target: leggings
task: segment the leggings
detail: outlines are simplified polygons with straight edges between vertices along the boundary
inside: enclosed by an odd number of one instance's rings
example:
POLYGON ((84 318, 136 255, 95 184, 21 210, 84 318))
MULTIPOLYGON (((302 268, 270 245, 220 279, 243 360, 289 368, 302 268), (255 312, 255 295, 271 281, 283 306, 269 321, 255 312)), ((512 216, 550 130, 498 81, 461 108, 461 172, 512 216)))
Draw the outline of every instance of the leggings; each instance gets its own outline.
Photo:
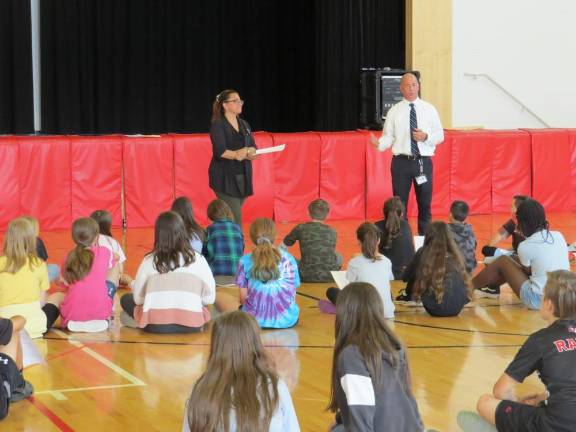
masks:
POLYGON ((229 195, 220 192, 216 192, 217 197, 228 204, 231 209, 234 216, 235 221, 241 228, 242 224, 242 208, 245 198, 233 197, 229 195))

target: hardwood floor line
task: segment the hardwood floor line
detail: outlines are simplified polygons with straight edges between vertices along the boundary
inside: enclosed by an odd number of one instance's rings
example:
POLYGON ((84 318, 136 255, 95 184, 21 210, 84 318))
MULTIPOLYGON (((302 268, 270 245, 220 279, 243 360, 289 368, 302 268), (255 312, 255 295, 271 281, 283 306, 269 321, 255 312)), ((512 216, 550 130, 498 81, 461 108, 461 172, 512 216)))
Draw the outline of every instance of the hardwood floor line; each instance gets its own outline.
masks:
POLYGON ((454 328, 439 326, 433 326, 435 325, 416 323, 397 320, 394 320, 394 323, 398 324, 402 324, 412 326, 427 328, 443 330, 472 333, 487 334, 493 335, 510 336, 523 336, 528 337, 532 333, 515 333, 501 332, 478 330, 468 329, 454 328))

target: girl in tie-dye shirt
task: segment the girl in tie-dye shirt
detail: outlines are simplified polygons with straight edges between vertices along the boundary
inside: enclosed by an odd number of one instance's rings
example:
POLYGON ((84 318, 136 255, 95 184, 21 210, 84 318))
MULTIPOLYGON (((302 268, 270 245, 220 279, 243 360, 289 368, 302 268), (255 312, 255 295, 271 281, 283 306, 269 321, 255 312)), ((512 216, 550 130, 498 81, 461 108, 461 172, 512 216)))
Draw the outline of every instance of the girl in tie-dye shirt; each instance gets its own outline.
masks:
POLYGON ((291 328, 297 323, 299 316, 299 308, 295 300, 296 290, 300 284, 297 263, 291 254, 274 246, 276 232, 274 222, 266 218, 261 218, 254 221, 250 227, 250 237, 255 246, 252 253, 243 256, 240 260, 236 277, 236 283, 240 289, 241 309, 254 316, 257 321, 262 328, 291 328))

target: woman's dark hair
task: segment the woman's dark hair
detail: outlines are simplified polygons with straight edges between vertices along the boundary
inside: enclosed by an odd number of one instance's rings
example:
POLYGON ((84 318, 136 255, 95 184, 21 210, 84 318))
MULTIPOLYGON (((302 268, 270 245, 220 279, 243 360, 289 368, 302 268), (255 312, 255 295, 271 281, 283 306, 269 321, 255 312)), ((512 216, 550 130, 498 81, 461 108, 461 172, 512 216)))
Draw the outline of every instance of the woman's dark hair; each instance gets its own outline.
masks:
POLYGON ((544 230, 548 231, 549 225, 546 219, 545 211, 542 205, 537 201, 532 199, 528 199, 517 206, 516 215, 518 223, 518 229, 525 237, 529 237, 535 233, 544 230))
POLYGON ((90 218, 80 218, 75 220, 72 226, 72 238, 76 246, 68 255, 64 265, 63 277, 70 285, 83 279, 90 271, 93 263, 94 255, 90 248, 94 242, 99 233, 99 228, 97 222, 90 218))
POLYGON ((516 209, 525 201, 529 199, 530 199, 530 197, 523 195, 515 195, 513 198, 514 205, 516 209))
POLYGON ((356 232, 357 238, 361 245, 361 250, 364 257, 375 261, 380 259, 378 252, 378 246, 380 238, 381 232, 373 223, 365 222, 359 226, 356 232))
POLYGON ((400 234, 401 222, 404 216, 405 208, 404 204, 398 196, 394 196, 385 202, 383 208, 383 213, 385 224, 385 228, 382 234, 381 246, 387 249, 391 247, 393 240, 400 234))
POLYGON ((426 292, 433 293, 438 303, 441 303, 444 295, 444 279, 448 271, 450 266, 457 271, 464 282, 467 289, 469 298, 472 298, 472 287, 470 281, 470 277, 466 270, 460 250, 454 241, 447 225, 445 222, 436 221, 429 224, 426 229, 424 245, 421 254, 419 267, 417 267, 414 288, 414 298, 419 299, 422 294, 426 292))
POLYGON ((223 117, 224 114, 223 103, 229 100, 230 95, 235 93, 238 94, 238 91, 231 89, 227 89, 220 92, 216 97, 212 107, 212 122, 213 122, 223 117))
POLYGON ((112 237, 111 229, 112 223, 112 215, 109 211, 105 210, 96 210, 89 216, 98 223, 99 229, 99 233, 105 235, 112 237))
POLYGON ((234 221, 234 216, 228 204, 224 201, 220 199, 216 199, 209 203, 207 210, 207 214, 208 218, 212 221, 223 220, 229 220, 234 221))
POLYGON ((175 212, 170 211, 161 213, 157 218, 155 224, 155 230, 154 247, 150 254, 153 254, 153 265, 160 274, 167 273, 181 267, 187 266, 195 261, 195 254, 190 244, 188 234, 182 218, 175 212))
POLYGON ((339 294, 336 304, 335 333, 335 342, 332 367, 331 396, 328 409, 335 412, 339 409, 336 396, 342 389, 338 373, 338 361, 341 353, 348 346, 356 346, 360 353, 368 370, 369 374, 377 385, 381 384, 383 379, 381 375, 383 361, 387 361, 396 372, 406 391, 410 393, 410 384, 408 366, 401 371, 400 364, 400 351, 402 346, 398 338, 389 328, 385 322, 382 300, 375 287, 369 283, 355 282, 347 285, 339 294))
POLYGON ((192 205, 189 199, 184 196, 182 196, 175 199, 170 210, 180 215, 183 220, 190 238, 194 236, 198 237, 199 240, 204 243, 206 240, 206 234, 203 228, 195 221, 193 211, 192 205))

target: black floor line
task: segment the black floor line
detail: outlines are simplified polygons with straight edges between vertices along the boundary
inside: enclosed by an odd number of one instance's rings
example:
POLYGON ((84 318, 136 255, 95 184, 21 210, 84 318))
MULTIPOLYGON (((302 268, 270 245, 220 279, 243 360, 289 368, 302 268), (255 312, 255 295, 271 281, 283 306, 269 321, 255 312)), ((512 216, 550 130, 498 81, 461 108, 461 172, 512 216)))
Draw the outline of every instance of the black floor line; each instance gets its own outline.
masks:
POLYGON ((472 333, 490 334, 494 335, 511 336, 523 336, 527 337, 531 334, 517 333, 513 333, 490 331, 476 330, 456 328, 437 326, 426 324, 415 323, 397 320, 394 320, 395 323, 419 327, 435 329, 453 331, 472 333))

